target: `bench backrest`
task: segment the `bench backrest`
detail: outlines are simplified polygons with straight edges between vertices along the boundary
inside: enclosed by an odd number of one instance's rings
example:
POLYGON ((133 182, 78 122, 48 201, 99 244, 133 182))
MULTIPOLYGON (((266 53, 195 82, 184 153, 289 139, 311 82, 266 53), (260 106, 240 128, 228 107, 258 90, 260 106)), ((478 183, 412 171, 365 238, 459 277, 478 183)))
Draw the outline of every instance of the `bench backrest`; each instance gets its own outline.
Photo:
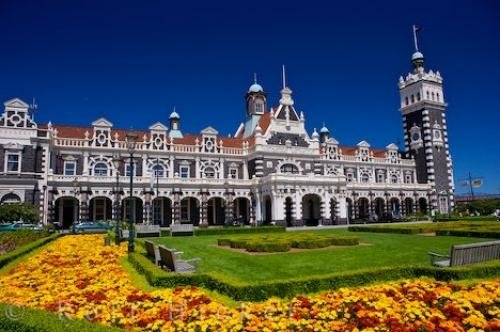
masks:
POLYGON ((174 272, 175 272, 175 260, 173 252, 167 248, 159 244, 158 248, 161 261, 168 269, 174 272))
POLYGON ((171 232, 193 232, 193 224, 171 224, 170 227, 171 232))
POLYGON ((144 241, 145 248, 148 256, 151 257, 155 258, 155 250, 154 243, 153 243, 150 241, 144 241))
POLYGON ((500 259, 500 241, 490 241, 486 242, 460 245, 456 245, 452 246, 451 253, 451 257, 450 266, 456 266, 477 263, 486 261, 491 260, 500 259))
POLYGON ((143 233, 141 232, 148 233, 154 233, 158 232, 159 234, 160 230, 161 232, 160 225, 139 224, 137 224, 136 227, 136 232, 139 233, 143 233))

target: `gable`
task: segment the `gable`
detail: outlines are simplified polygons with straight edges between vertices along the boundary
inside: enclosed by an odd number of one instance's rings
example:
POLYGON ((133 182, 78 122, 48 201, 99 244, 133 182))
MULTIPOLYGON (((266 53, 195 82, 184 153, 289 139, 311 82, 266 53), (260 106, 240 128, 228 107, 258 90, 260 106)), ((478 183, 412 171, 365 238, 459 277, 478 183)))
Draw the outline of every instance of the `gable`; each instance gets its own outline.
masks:
POLYGON ((149 127, 150 130, 155 131, 167 131, 168 128, 163 124, 161 122, 157 122, 155 123, 149 127))
POLYGON ((218 131, 213 128, 213 127, 210 126, 206 128, 201 131, 202 134, 207 135, 218 135, 218 131))
POLYGON ((18 98, 14 98, 4 102, 4 105, 7 109, 7 107, 12 108, 25 108, 25 109, 29 108, 29 105, 25 102, 18 98))
POLYGON ((112 127, 113 125, 112 123, 103 117, 98 119, 93 122, 92 121, 92 126, 97 127, 112 127))

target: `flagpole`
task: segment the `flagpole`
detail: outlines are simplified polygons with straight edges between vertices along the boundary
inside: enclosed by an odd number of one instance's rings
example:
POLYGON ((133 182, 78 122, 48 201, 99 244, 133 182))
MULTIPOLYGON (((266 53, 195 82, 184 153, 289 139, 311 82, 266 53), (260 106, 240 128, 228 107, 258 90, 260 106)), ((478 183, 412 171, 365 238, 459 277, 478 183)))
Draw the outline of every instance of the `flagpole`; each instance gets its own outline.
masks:
POLYGON ((469 183, 470 189, 471 201, 475 200, 474 199, 474 193, 472 183, 472 179, 470 171, 469 173, 469 183))

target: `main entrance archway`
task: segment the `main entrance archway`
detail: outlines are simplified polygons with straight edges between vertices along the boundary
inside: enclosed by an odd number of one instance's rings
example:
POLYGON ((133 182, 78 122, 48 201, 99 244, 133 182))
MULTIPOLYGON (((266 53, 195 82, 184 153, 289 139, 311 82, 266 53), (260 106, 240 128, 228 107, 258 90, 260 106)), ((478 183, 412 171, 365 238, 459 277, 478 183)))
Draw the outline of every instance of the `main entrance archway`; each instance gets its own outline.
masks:
POLYGON ((385 202, 383 198, 379 197, 376 197, 374 201, 374 211, 376 215, 377 216, 374 216, 375 219, 380 220, 386 219, 385 212, 385 202))
POLYGON ((422 197, 418 199, 419 210, 420 212, 426 214, 428 213, 428 207, 426 198, 422 197))
POLYGON ((59 223, 62 228, 67 229, 71 227, 79 218, 79 202, 76 198, 72 197, 59 197, 55 202, 55 222, 59 223))
POLYGON ((306 226, 318 226, 321 216, 321 199, 318 195, 314 194, 305 194, 302 199, 302 218, 306 226))

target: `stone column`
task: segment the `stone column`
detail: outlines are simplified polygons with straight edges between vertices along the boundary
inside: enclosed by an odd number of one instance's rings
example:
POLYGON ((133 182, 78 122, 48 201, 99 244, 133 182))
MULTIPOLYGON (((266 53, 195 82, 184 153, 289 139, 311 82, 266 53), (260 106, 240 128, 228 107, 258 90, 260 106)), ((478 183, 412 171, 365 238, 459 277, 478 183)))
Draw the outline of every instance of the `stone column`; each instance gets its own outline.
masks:
POLYGON ((89 215, 88 196, 93 192, 91 192, 90 188, 87 187, 87 188, 81 191, 80 194, 80 220, 87 220, 89 219, 89 215))
POLYGON ((208 197, 209 193, 207 189, 202 189, 200 193, 201 195, 201 199, 200 216, 201 220, 200 221, 200 225, 204 227, 208 227, 208 217, 207 213, 208 207, 208 197))
POLYGON ((152 218, 152 195, 154 194, 152 190, 150 189, 146 189, 144 193, 145 195, 145 202, 143 208, 143 216, 144 214, 143 222, 146 224, 151 224, 152 218))
POLYGON ((173 193, 174 197, 172 211, 173 209, 173 218, 172 223, 179 224, 180 222, 180 199, 181 191, 178 189, 173 189, 173 193))

